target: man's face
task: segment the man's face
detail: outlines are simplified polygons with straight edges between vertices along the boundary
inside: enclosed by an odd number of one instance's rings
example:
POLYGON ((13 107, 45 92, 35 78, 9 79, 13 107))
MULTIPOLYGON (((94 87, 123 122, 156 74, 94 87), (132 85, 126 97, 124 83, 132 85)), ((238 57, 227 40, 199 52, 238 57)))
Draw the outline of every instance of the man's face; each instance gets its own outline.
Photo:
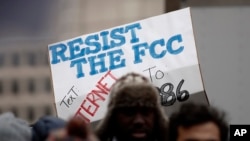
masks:
POLYGON ((178 134, 177 141, 220 141, 220 132, 218 127, 215 123, 211 122, 206 122, 208 123, 204 123, 196 125, 186 128, 182 127, 178 127, 178 134))
POLYGON ((148 141, 152 139, 154 132, 153 134, 155 123, 155 113, 152 108, 142 107, 134 107, 130 108, 126 107, 128 108, 121 108, 117 109, 115 117, 116 123, 116 129, 115 127, 116 133, 116 137, 120 140, 139 141, 148 141))

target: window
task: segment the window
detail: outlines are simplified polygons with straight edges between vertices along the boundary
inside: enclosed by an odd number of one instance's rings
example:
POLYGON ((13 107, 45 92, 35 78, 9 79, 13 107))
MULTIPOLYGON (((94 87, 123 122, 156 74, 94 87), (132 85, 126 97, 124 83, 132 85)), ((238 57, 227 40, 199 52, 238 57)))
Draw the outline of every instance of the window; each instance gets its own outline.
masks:
POLYGON ((49 65, 49 59, 47 55, 47 53, 44 58, 45 58, 45 62, 44 60, 46 66, 49 65))
POLYGON ((4 94, 3 93, 3 83, 0 79, 0 95, 4 94))
POLYGON ((48 54, 48 53, 43 52, 41 58, 42 56, 42 64, 46 65, 47 67, 49 65, 48 54))
POLYGON ((20 64, 20 57, 18 53, 13 53, 12 60, 13 67, 14 66, 19 66, 20 64))
POLYGON ((11 111, 17 118, 19 116, 18 109, 16 107, 12 107, 11 110, 11 111))
POLYGON ((50 78, 46 78, 44 82, 45 90, 47 93, 48 91, 48 95, 51 90, 51 82, 50 78))
POLYGON ((36 55, 33 53, 28 53, 28 63, 31 67, 32 66, 36 65, 37 61, 36 59, 37 59, 36 55))
POLYGON ((29 79, 28 82, 28 92, 30 93, 34 93, 35 91, 35 83, 34 79, 29 79))
POLYGON ((5 57, 4 54, 1 53, 0 56, 0 67, 4 66, 5 57))
POLYGON ((48 105, 44 107, 44 114, 47 115, 52 115, 52 110, 50 106, 48 105))
POLYGON ((18 94, 19 90, 19 85, 17 80, 13 80, 11 86, 11 90, 13 94, 18 94))
POLYGON ((35 117, 35 111, 33 107, 28 107, 27 112, 27 116, 29 117, 27 117, 29 121, 33 121, 35 117))

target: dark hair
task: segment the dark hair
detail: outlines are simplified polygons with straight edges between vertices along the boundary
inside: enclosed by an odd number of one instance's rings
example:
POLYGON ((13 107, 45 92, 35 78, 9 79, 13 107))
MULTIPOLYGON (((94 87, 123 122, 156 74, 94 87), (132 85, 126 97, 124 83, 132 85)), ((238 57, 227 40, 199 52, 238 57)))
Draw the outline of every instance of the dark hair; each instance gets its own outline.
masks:
POLYGON ((90 128, 86 122, 82 118, 74 117, 72 118, 68 121, 68 122, 66 126, 67 131, 69 136, 73 137, 77 137, 81 139, 86 139, 89 133, 90 128))
POLYGON ((229 128, 228 124, 225 118, 226 116, 225 112, 223 111, 219 111, 217 108, 210 106, 198 103, 189 103, 191 102, 182 104, 179 110, 171 115, 170 117, 169 130, 169 137, 170 141, 176 141, 178 136, 178 127, 182 126, 183 127, 192 127, 192 126, 208 122, 210 122, 210 121, 214 123, 218 126, 220 133, 220 137, 221 141, 227 141, 229 128))

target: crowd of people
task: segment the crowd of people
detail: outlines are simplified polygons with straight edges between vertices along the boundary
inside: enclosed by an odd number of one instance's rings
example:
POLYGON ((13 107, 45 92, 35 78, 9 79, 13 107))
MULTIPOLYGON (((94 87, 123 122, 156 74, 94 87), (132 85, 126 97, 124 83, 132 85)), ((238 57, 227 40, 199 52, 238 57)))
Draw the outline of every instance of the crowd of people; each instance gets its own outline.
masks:
POLYGON ((101 120, 95 128, 80 118, 73 117, 67 121, 53 116, 43 116, 30 126, 26 121, 16 117, 11 113, 2 113, 0 116, 0 141, 228 141, 229 127, 224 112, 214 107, 197 103, 186 102, 181 105, 180 108, 170 115, 165 114, 161 105, 157 90, 147 78, 139 74, 131 72, 118 79, 114 84, 110 92, 110 98, 104 118, 101 120))

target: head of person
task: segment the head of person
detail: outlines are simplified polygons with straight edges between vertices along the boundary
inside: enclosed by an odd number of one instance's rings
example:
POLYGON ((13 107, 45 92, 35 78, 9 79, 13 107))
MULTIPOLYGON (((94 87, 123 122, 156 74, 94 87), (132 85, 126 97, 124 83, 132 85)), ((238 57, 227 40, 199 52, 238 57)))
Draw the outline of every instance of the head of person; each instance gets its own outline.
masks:
POLYGON ((31 130, 29 126, 28 122, 22 119, 15 117, 13 113, 9 112, 7 112, 0 115, 0 141, 31 141, 31 130))
POLYGON ((76 117, 74 117, 70 119, 69 120, 66 124, 65 128, 63 128, 59 130, 55 130, 49 134, 49 135, 46 141, 98 141, 98 138, 96 137, 88 123, 83 119, 76 117))
POLYGON ((96 128, 96 134, 99 138, 102 141, 114 140, 115 139, 118 141, 150 141, 152 140, 163 141, 167 140, 168 120, 164 112, 160 103, 160 98, 157 90, 147 78, 139 74, 131 72, 123 76, 116 81, 113 85, 110 92, 110 97, 108 105, 108 110, 106 115, 99 123, 96 128))
POLYGON ((60 118, 59 117, 46 115, 41 117, 31 126, 32 136, 32 141, 42 141, 46 140, 46 139, 52 131, 57 130, 59 130, 65 127, 66 123, 66 121, 60 118))
POLYGON ((181 105, 180 109, 171 115, 169 119, 169 128, 172 130, 169 130, 169 140, 172 141, 227 141, 229 128, 228 124, 226 120, 226 115, 224 111, 220 111, 220 110, 214 107, 199 103, 194 103, 188 102, 190 103, 185 103, 181 105))

